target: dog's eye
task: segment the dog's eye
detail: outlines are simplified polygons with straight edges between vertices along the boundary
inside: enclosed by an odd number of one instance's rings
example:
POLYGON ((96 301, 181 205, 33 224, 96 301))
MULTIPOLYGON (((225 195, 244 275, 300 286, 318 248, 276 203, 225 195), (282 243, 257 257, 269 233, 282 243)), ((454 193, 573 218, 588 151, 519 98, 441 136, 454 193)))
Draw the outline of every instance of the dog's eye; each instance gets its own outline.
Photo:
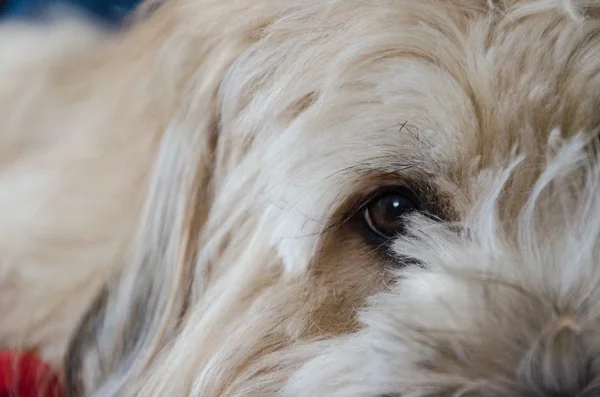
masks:
POLYGON ((364 221, 371 232, 378 237, 388 240, 404 231, 404 222, 403 217, 413 211, 418 210, 414 199, 410 193, 400 190, 388 191, 382 194, 377 195, 367 203, 364 207, 362 216, 364 221))

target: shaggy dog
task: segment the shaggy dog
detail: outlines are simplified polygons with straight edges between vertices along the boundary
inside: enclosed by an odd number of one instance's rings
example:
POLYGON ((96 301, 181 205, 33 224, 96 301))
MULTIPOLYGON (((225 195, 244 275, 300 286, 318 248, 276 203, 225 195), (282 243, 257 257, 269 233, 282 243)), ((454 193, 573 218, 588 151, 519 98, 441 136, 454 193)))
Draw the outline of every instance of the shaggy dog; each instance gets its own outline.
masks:
POLYGON ((107 32, 78 18, 62 17, 32 27, 11 22, 0 26, 0 341, 3 348, 35 350, 62 372, 70 396, 337 397, 590 397, 600 395, 600 122, 600 0, 173 0, 146 4, 123 32, 107 32))

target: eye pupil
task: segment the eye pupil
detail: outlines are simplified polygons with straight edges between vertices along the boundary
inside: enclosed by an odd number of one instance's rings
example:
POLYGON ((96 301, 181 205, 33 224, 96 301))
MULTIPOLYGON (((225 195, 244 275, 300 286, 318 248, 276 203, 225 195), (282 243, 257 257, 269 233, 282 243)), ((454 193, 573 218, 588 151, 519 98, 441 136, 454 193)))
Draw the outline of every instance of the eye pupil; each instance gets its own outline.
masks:
POLYGON ((404 226, 403 217, 416 209, 414 202, 405 193, 394 192, 381 195, 370 201, 365 208, 364 215, 365 222, 372 232, 382 238, 389 239, 398 234, 403 232, 404 226))

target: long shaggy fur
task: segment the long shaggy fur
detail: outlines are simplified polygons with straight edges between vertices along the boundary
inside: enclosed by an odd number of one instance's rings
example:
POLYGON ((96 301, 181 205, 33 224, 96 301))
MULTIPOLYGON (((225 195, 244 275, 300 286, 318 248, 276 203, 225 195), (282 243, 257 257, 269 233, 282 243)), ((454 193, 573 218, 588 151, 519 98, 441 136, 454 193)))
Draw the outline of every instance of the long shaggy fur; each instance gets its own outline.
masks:
POLYGON ((173 0, 147 3, 124 32, 108 32, 71 16, 55 18, 38 26, 0 25, 0 323, 0 344, 5 348, 36 349, 60 370, 71 396, 262 396, 427 397, 450 396, 593 396, 600 393, 600 197, 598 153, 600 70, 600 0, 173 0), (355 223, 356 203, 386 184, 413 187, 433 214, 414 214, 386 252, 367 243, 355 223))

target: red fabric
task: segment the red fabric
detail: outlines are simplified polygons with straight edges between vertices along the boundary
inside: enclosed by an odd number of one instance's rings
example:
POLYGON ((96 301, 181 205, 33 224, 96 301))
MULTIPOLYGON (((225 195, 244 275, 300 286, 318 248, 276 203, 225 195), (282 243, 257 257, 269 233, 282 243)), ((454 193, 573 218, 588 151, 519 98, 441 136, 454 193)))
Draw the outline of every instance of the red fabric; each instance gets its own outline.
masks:
POLYGON ((62 390, 59 378, 48 365, 32 354, 11 352, 0 352, 0 397, 62 397, 62 390))

